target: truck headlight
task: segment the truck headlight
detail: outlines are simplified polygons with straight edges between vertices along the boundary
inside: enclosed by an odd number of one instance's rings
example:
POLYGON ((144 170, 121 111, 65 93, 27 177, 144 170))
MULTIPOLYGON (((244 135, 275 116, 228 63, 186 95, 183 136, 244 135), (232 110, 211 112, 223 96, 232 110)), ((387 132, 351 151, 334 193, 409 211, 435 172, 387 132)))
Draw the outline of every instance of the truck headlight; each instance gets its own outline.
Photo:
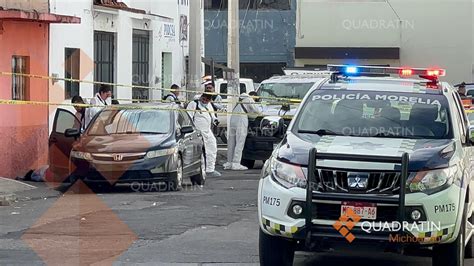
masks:
POLYGON ((306 188, 306 177, 302 168, 302 167, 285 163, 278 161, 274 156, 271 160, 270 166, 273 176, 276 180, 279 183, 283 186, 289 189, 295 187, 306 188))
POLYGON ((176 151, 176 148, 171 148, 162 150, 158 150, 148 151, 146 155, 146 158, 151 159, 155 158, 169 155, 173 155, 176 151))
POLYGON ((79 159, 90 161, 93 159, 91 154, 87 152, 73 151, 72 150, 70 156, 74 158, 79 159))
POLYGON ((459 168, 457 166, 453 166, 448 168, 436 170, 418 172, 409 182, 409 188, 410 192, 422 192, 428 194, 432 194, 443 190, 452 185, 456 176, 458 175, 459 168))

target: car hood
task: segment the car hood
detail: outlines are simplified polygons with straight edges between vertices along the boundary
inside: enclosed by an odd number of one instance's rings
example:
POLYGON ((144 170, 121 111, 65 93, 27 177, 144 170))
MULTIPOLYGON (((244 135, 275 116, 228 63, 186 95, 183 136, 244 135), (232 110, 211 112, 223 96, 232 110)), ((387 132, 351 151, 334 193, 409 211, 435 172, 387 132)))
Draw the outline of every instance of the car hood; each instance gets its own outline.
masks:
POLYGON ((298 105, 291 104, 290 106, 290 110, 285 113, 286 112, 282 110, 282 106, 284 105, 271 104, 273 105, 263 105, 262 108, 262 113, 266 116, 280 116, 284 115, 291 116, 295 115, 296 111, 297 111, 298 105))
POLYGON ((172 146, 175 141, 171 134, 160 134, 156 135, 118 135, 96 136, 84 136, 75 144, 73 149, 86 152, 97 153, 133 153, 146 152, 152 148, 161 147, 165 148, 172 146))
MULTIPOLYGON (((277 151, 277 156, 279 160, 304 166, 308 165, 309 150, 313 147, 317 147, 318 152, 327 153, 359 155, 400 156, 405 152, 409 154, 410 160, 409 167, 410 171, 418 171, 424 169, 435 169, 448 167, 450 158, 441 156, 441 151, 450 145, 454 145, 454 140, 412 139, 378 138, 362 137, 338 136, 322 136, 301 134, 301 138, 289 132, 282 142, 277 151)), ((354 162, 340 161, 327 161, 318 161, 317 165, 322 167, 345 168, 372 170, 392 170, 399 169, 399 165, 380 163, 354 162)))

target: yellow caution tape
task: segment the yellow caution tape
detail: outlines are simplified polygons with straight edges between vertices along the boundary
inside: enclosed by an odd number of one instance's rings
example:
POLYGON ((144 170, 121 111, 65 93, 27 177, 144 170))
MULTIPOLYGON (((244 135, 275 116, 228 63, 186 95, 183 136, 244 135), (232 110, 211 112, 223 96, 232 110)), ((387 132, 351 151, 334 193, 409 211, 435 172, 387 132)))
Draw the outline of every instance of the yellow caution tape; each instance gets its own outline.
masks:
MULTIPOLYGON (((120 109, 141 109, 156 110, 173 111, 182 110, 188 112, 192 112, 209 113, 225 115, 237 115, 253 116, 255 115, 243 112, 226 112, 220 111, 202 110, 186 109, 180 108, 177 104, 173 107, 164 107, 160 106, 132 104, 122 105, 110 105, 106 106, 100 105, 82 104, 72 103, 57 103, 38 101, 9 100, 4 99, 0 99, 0 105, 29 105, 52 106, 68 106, 72 107, 93 108, 97 107, 97 108, 120 109)), ((284 119, 291 119, 294 117, 289 115, 279 116, 284 119)))
MULTIPOLYGON (((0 75, 15 76, 43 79, 47 80, 60 81, 65 81, 69 82, 90 84, 97 85, 104 85, 121 87, 130 88, 136 88, 152 90, 157 90, 171 92, 179 91, 180 90, 167 89, 163 88, 146 86, 136 85, 131 85, 115 83, 104 82, 83 80, 77 79, 56 77, 22 73, 4 72, 0 71, 0 75)), ((291 103, 299 103, 303 100, 292 98, 273 97, 257 96, 249 96, 255 99, 263 99, 272 100, 291 103)), ((218 95, 234 97, 240 97, 240 94, 216 93, 206 92, 206 94, 213 95, 218 95)), ((186 90, 187 93, 191 93, 202 94, 204 91, 186 90)))

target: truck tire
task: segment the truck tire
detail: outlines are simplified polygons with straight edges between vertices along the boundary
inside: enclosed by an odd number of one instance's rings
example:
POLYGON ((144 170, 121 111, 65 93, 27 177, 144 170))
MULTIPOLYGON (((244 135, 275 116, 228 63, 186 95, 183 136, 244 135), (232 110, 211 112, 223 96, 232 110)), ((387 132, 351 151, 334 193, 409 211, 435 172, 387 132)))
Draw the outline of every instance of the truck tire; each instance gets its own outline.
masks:
POLYGON ((255 164, 255 160, 242 159, 241 161, 241 165, 242 165, 248 168, 249 169, 253 169, 253 168, 255 164))
POLYGON ((447 244, 443 244, 433 247, 432 264, 434 266, 463 266, 465 257, 465 243, 466 215, 465 213, 459 234, 455 241, 451 243, 447 244))
MULTIPOLYGON (((474 235, 472 235, 471 238, 468 243, 466 247, 465 254, 465 258, 470 259, 474 258, 474 235)), ((474 225, 474 214, 471 214, 473 215, 469 218, 469 221, 473 227, 474 225)))
POLYGON ((259 237, 259 251, 260 265, 263 266, 275 266, 273 265, 289 266, 293 265, 294 256, 295 252, 295 244, 288 240, 281 238, 272 236, 265 234, 260 228, 259 237))

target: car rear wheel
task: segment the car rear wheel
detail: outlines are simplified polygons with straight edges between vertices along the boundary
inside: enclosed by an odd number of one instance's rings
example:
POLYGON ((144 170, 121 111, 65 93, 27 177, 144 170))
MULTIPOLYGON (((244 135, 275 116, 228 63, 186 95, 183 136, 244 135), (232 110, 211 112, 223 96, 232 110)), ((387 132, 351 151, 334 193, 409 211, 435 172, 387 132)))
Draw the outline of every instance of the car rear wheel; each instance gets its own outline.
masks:
MULTIPOLYGON (((473 233, 466 247, 465 254, 465 258, 470 259, 474 258, 474 235, 473 233)), ((474 230, 474 212, 469 219, 469 223, 465 223, 467 224, 471 224, 470 225, 472 229, 470 230, 474 230)))
POLYGON ((177 168, 176 177, 172 180, 168 182, 168 190, 171 191, 177 191, 181 190, 182 186, 183 176, 183 165, 181 156, 179 156, 177 163, 177 168))
POLYGON ((457 238, 454 242, 448 244, 444 244, 433 247, 432 264, 434 266, 464 266, 465 250, 466 217, 464 214, 464 217, 459 234, 457 238))
POLYGON ((288 266, 293 265, 294 256, 295 252, 295 244, 288 240, 278 237, 272 236, 265 234, 260 228, 259 239, 259 249, 260 265, 265 266, 271 266, 275 265, 288 266))
POLYGON ((242 159, 241 161, 241 165, 242 165, 248 168, 249 169, 253 169, 253 168, 255 164, 255 160, 242 159))
POLYGON ((206 174, 205 170, 206 168, 206 161, 204 153, 204 150, 203 153, 201 155, 200 166, 200 170, 199 168, 200 173, 191 177, 191 183, 194 185, 198 185, 202 186, 205 184, 206 174))

